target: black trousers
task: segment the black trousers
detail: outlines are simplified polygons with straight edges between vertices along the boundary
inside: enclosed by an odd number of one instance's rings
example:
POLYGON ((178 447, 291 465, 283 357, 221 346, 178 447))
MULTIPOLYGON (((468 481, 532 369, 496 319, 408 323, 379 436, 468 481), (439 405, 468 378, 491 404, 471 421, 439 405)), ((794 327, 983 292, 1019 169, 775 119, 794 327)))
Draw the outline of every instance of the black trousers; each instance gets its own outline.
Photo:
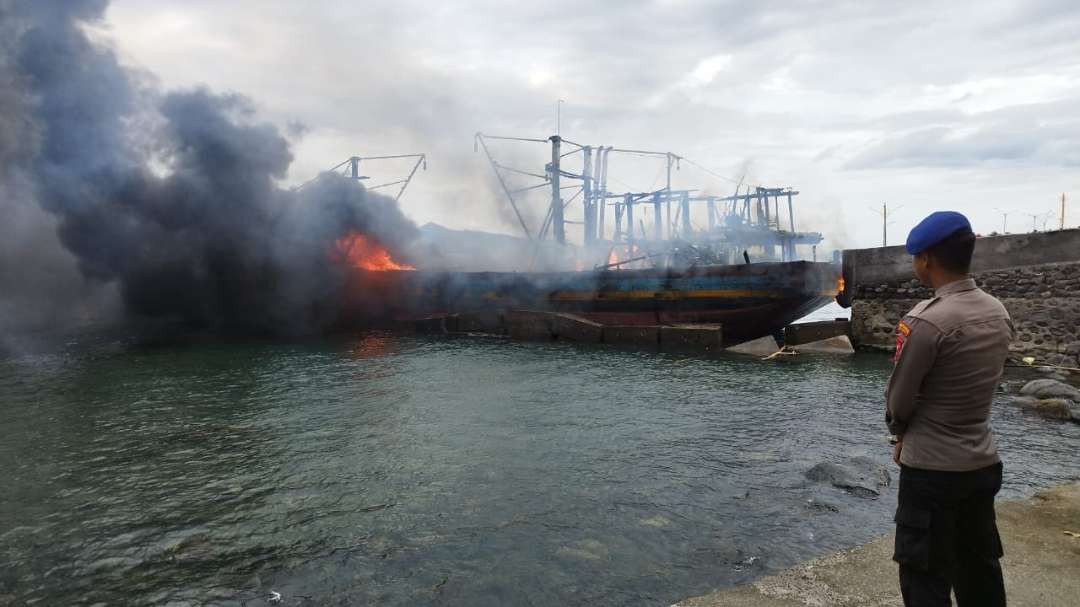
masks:
POLYGON ((962 472, 932 471, 901 466, 896 526, 894 560, 899 563, 900 584, 905 607, 946 607, 950 605, 950 591, 954 591, 958 607, 1005 607, 1006 601, 999 559, 1003 552, 995 520, 994 501, 1002 483, 1002 465, 1000 463, 978 470, 962 472))

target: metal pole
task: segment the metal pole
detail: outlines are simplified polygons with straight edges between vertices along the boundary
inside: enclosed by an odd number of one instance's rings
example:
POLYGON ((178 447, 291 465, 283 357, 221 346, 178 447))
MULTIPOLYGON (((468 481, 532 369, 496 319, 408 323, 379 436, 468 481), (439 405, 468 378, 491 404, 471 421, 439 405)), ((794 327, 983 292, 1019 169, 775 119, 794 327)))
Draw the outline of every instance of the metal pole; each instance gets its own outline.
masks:
POLYGON ((654 217, 654 239, 659 242, 663 239, 663 219, 661 198, 659 191, 653 195, 654 217))
POLYGON ((510 190, 504 180, 497 164, 494 160, 489 151, 485 141, 485 136, 478 133, 476 138, 492 166, 494 172, 503 190, 506 195, 525 234, 528 240, 532 240, 532 236, 521 214, 510 190))
POLYGON ((600 182, 599 187, 600 191, 599 210, 598 233, 598 239, 603 241, 605 237, 606 210, 607 206, 606 202, 607 192, 606 188, 608 167, 608 155, 612 146, 605 148, 601 147, 601 151, 602 159, 598 157, 598 163, 600 167, 600 182))
POLYGON ((883 208, 882 212, 883 224, 882 231, 883 229, 883 247, 887 247, 887 218, 888 214, 887 211, 887 207, 885 203, 883 203, 883 208))
POLYGON ((561 139, 559 135, 555 135, 550 138, 552 146, 551 179, 552 189, 552 197, 551 206, 555 240, 561 244, 565 244, 565 231, 563 207, 561 199, 560 184, 560 147, 561 139))
POLYGON ((394 200, 398 202, 420 166, 423 165, 426 171, 426 156, 422 154, 413 167, 407 178, 405 180, 394 200))
POLYGON ((633 199, 630 194, 626 194, 624 200, 627 222, 627 240, 630 252, 632 250, 633 244, 635 240, 634 233, 635 228, 633 214, 633 199))
POLYGON ((682 219, 682 232, 681 236, 684 238, 689 238, 691 234, 690 208, 689 203, 689 192, 683 192, 680 203, 682 219))
POLYGON ((614 206, 615 218, 615 222, 613 238, 613 242, 617 242, 621 241, 622 223, 622 219, 624 211, 624 207, 622 203, 617 202, 614 206))
POLYGON ((1065 224, 1065 209, 1066 197, 1064 191, 1061 196, 1060 220, 1059 221, 1059 230, 1064 230, 1065 224))
POLYGON ((605 193, 602 186, 603 176, 603 170, 602 161, 604 153, 604 146, 597 147, 594 159, 593 178, 594 215, 595 233, 594 240, 602 242, 604 239, 604 232, 603 228, 605 208, 605 193))
POLYGON ((710 232, 714 230, 716 225, 715 208, 715 197, 708 197, 707 201, 708 221, 708 228, 710 232))
POLYGON ((354 156, 349 159, 350 165, 350 175, 352 179, 359 179, 358 164, 359 166, 359 157, 354 156))
POLYGON ((787 199, 789 211, 790 228, 791 232, 795 232, 795 228, 793 211, 792 194, 788 192, 787 199))
POLYGON ((669 151, 666 155, 666 179, 665 196, 667 213, 666 216, 666 221, 669 239, 671 236, 673 226, 671 222, 671 171, 673 159, 672 160, 672 155, 669 151))
POLYGON ((596 202, 593 197, 592 178, 593 165, 592 150, 591 146, 583 146, 583 153, 582 188, 583 192, 584 212, 584 244, 587 250, 593 244, 596 232, 595 226, 596 222, 595 204, 596 202))

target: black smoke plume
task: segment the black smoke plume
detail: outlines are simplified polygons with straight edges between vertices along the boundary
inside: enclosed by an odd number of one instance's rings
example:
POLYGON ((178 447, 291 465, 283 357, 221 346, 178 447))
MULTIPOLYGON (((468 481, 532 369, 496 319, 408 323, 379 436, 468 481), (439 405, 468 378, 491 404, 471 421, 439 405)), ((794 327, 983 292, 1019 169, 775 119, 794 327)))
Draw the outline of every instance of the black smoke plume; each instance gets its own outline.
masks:
MULTIPOLYGON (((258 120, 250 103, 240 95, 216 94, 204 89, 162 92, 149 76, 121 66, 113 50, 88 36, 86 27, 102 20, 108 0, 0 0, 0 79, 6 87, 0 98, 0 155, 5 209, 32 200, 54 217, 59 242, 73 255, 82 276, 99 285, 116 285, 128 316, 165 318, 216 331, 291 333, 316 330, 333 322, 336 293, 342 283, 342 269, 329 261, 328 248, 352 229, 371 235, 404 260, 418 232, 392 199, 366 191, 358 182, 327 174, 297 193, 277 186, 293 159, 288 142, 275 126, 258 120)), ((18 315, 12 308, 42 305, 27 293, 53 298, 63 289, 32 289, 24 283, 2 285, 5 314, 18 315)), ((18 253, 31 258, 43 255, 47 240, 18 253)), ((20 262, 5 255, 3 265, 9 269, 20 262)), ((15 275, 5 270, 0 279, 15 275)))

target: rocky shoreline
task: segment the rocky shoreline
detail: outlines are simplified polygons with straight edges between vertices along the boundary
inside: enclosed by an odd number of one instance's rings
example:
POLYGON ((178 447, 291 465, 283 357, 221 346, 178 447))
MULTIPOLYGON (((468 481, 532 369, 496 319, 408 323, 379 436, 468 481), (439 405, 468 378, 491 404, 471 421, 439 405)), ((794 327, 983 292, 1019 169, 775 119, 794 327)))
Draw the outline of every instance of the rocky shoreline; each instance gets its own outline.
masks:
MULTIPOLYGON (((1075 605, 1075 597, 1080 596, 1080 481, 1074 481, 1024 500, 998 503, 998 520, 1006 552, 1003 564, 1010 605, 1047 607, 1075 605)), ((827 555, 747 585, 724 589, 675 604, 680 607, 790 607, 901 606, 896 567, 891 558, 893 537, 891 533, 858 547, 827 555)), ((1000 387, 1008 402, 1048 419, 1047 423, 1080 422, 1080 373, 1057 367, 1022 365, 1008 367, 1000 387)), ((890 473, 856 458, 841 464, 819 464, 806 473, 809 479, 828 483, 857 495, 876 496, 878 487, 890 485, 890 473)))
POLYGON ((1029 411, 1050 419, 1080 423, 1080 372, 1054 367, 1021 367, 1007 369, 1006 377, 1001 386, 1001 391, 1008 395, 1011 402, 1029 411))

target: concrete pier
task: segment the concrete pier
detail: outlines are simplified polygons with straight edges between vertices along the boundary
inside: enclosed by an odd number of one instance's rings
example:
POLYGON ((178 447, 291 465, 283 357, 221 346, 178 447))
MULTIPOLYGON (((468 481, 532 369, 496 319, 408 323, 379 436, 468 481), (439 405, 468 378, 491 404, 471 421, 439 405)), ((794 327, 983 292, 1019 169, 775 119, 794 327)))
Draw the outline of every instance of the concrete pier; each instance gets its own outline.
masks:
POLYGON ((716 352, 722 350, 723 338, 722 327, 718 325, 678 325, 676 326, 661 326, 659 338, 661 350, 668 351, 716 352))
POLYGON ((604 328, 601 324, 568 314, 550 314, 550 325, 554 338, 558 340, 585 343, 600 343, 604 341, 604 328))
POLYGON ((532 341, 563 341, 579 343, 620 345, 668 351, 717 352, 723 349, 723 333, 721 324, 639 325, 604 325, 570 314, 532 310, 508 310, 427 318, 413 321, 410 328, 419 333, 451 334, 460 333, 482 333, 508 336, 514 339, 532 341))
POLYGON ((838 320, 801 323, 787 326, 784 331, 785 346, 796 346, 829 339, 834 337, 843 336, 851 337, 851 323, 846 319, 836 319, 838 320))
POLYGON ((619 345, 628 345, 640 347, 657 348, 659 344, 660 326, 619 326, 604 326, 604 343, 619 345))

